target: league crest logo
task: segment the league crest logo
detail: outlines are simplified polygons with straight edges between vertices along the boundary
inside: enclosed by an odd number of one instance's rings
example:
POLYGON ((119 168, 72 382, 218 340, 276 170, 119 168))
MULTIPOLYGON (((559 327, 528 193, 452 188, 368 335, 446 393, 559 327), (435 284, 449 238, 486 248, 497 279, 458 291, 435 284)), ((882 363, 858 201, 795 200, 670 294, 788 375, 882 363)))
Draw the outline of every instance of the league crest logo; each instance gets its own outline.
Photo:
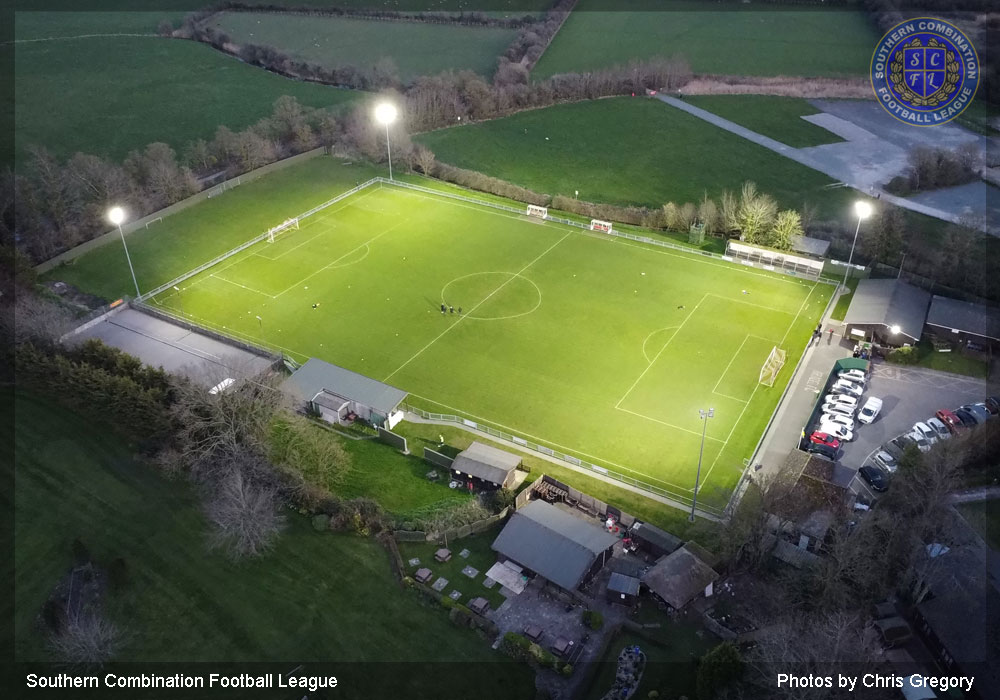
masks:
POLYGON ((979 60, 974 47, 966 35, 948 22, 932 18, 914 18, 895 26, 882 38, 874 52, 871 65, 872 85, 880 105, 894 117, 907 123, 920 126, 931 126, 945 123, 955 118, 971 103, 980 82, 979 60))

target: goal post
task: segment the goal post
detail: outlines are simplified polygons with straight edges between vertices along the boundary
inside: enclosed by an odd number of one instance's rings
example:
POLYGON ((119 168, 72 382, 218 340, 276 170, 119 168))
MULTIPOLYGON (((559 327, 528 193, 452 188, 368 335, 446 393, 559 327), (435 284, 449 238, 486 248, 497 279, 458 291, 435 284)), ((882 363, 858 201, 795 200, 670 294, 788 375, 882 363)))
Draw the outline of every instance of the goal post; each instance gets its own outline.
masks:
POLYGON ((759 383, 769 387, 774 385, 778 374, 785 363, 786 357, 786 351, 775 346, 770 352, 768 357, 760 370, 759 383))
POLYGON ((611 233, 613 229, 612 223, 608 221, 604 221, 595 219, 592 219, 590 226, 591 230, 601 231, 607 233, 611 233))
POLYGON ((267 239, 269 243, 273 243, 276 236, 289 230, 295 229, 299 228, 299 217, 293 217, 268 230, 267 234, 267 239))
POLYGON ((528 216, 534 216, 539 217, 544 219, 548 217, 548 212, 547 207, 529 204, 527 207, 526 212, 528 216))

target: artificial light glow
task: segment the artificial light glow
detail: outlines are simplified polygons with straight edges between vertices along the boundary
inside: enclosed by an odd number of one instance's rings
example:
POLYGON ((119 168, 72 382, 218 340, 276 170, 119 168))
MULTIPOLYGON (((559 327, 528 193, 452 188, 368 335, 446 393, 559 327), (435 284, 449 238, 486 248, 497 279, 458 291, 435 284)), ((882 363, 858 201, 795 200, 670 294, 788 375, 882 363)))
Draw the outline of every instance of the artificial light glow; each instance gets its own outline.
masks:
POLYGON ((893 325, 889 328, 893 334, 897 334, 901 332, 901 327, 898 325, 893 325))
POLYGON ((110 222, 116 225, 120 225, 125 219, 125 211, 120 207, 117 206, 110 209, 107 215, 110 222))
POLYGON ((379 123, 387 125, 395 121, 397 114, 397 110, 395 106, 390 103, 382 103, 377 106, 375 110, 375 115, 376 119, 379 123))
POLYGON ((872 206, 867 202, 863 201, 859 201, 855 203, 855 211, 857 216, 861 219, 866 219, 871 215, 872 211, 872 206))

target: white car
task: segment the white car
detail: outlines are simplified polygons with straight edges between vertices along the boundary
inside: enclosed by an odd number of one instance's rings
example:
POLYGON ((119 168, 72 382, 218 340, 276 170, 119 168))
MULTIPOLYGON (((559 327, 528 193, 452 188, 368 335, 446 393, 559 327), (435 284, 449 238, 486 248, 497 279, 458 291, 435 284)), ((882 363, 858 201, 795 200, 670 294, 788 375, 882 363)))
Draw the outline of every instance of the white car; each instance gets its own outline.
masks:
POLYGON ((931 446, 938 441, 935 431, 930 426, 923 422, 918 422, 913 426, 912 433, 921 435, 931 446))
POLYGON ((915 429, 906 435, 914 441, 920 452, 926 452, 930 450, 932 444, 920 433, 915 429))
POLYGON ((822 415, 820 421, 821 423, 841 425, 852 431, 855 426, 853 419, 847 416, 836 414, 827 413, 822 415))
POLYGON ((945 440, 950 439, 951 433, 945 424, 936 417, 933 417, 924 422, 935 431, 938 440, 945 440))
POLYGON ((829 413, 847 416, 853 418, 856 410, 843 404, 829 403, 824 403, 822 407, 822 413, 829 413))
POLYGON ((846 379, 857 383, 866 384, 867 378, 863 370, 857 369, 851 369, 849 370, 845 370, 838 373, 838 377, 842 379, 846 379))
POLYGON ((824 432, 843 441, 852 441, 854 436, 852 431, 845 426, 837 423, 833 423, 821 422, 819 429, 820 432, 824 432))
POLYGON ((883 450, 879 450, 873 455, 872 460, 873 464, 891 474, 896 472, 898 468, 898 461, 890 454, 883 450))
POLYGON ((861 423, 868 424, 872 423, 878 415, 882 407, 883 403, 881 399, 876 397, 869 397, 861 409, 858 415, 858 419, 861 423))
POLYGON ((848 395, 852 396, 856 398, 860 398, 864 392, 864 388, 861 386, 851 381, 844 379, 838 379, 831 388, 831 392, 848 395))
POLYGON ((845 405, 853 409, 856 409, 858 405, 858 401, 855 397, 844 394, 840 394, 832 393, 834 394, 829 394, 824 397, 824 403, 831 403, 845 405))

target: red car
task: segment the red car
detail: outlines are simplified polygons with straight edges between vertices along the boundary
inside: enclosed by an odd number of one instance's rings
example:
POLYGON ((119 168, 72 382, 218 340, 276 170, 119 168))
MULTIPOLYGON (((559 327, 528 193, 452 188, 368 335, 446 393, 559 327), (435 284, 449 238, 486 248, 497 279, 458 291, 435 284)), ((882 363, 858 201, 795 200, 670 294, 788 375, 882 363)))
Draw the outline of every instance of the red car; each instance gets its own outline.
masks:
POLYGON ((840 449, 841 444, 840 440, 826 433, 817 431, 810 436, 810 441, 814 443, 828 446, 836 450, 840 449))
POLYGON ((968 429, 966 427, 962 422, 952 411, 944 409, 935 412, 935 417, 947 426, 950 432, 954 434, 958 434, 968 429))

